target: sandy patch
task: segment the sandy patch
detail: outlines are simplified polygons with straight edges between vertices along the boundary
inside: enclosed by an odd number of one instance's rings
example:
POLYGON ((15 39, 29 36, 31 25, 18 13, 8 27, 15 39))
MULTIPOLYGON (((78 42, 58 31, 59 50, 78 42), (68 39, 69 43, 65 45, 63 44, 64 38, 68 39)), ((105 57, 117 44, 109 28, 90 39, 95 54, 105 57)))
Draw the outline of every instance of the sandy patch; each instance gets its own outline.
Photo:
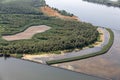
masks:
POLYGON ((39 26, 32 26, 25 30, 25 31, 14 35, 2 36, 2 38, 8 41, 18 40, 25 39, 31 39, 35 34, 45 32, 45 31, 50 29, 50 27, 45 25, 41 25, 39 26))
POLYGON ((51 8, 47 6, 43 7, 40 8, 43 13, 49 16, 53 16, 58 17, 62 19, 67 19, 72 20, 70 19, 75 20, 79 21, 78 17, 74 16, 70 17, 71 16, 66 16, 62 15, 56 11, 51 8))
POLYGON ((47 54, 35 55, 29 55, 25 54, 22 56, 25 56, 21 58, 24 59, 38 62, 46 64, 46 61, 51 60, 52 60, 54 56, 57 56, 57 54, 55 54, 49 53, 51 54, 47 54))
POLYGON ((105 33, 103 29, 104 28, 98 28, 97 30, 100 34, 100 42, 98 41, 93 44, 93 46, 95 46, 98 47, 96 46, 100 47, 101 45, 105 40, 104 37, 105 39, 105 33))

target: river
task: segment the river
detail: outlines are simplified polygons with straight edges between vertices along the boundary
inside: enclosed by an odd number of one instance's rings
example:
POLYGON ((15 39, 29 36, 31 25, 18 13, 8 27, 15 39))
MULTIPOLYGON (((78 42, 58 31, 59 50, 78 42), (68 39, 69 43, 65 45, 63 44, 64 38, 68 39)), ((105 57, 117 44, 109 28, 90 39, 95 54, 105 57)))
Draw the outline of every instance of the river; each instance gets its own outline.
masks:
POLYGON ((54 0, 46 0, 46 2, 49 6, 57 8, 61 10, 66 10, 68 12, 72 13, 77 16, 78 16, 81 21, 83 21, 91 23, 97 26, 107 27, 110 28, 118 30, 120 30, 120 8, 114 7, 109 7, 105 5, 98 4, 86 2, 87 1, 77 0, 56 0, 58 1, 54 0))
POLYGON ((82 72, 88 74, 105 78, 111 80, 120 80, 120 47, 119 42, 120 44, 120 12, 120 8, 114 7, 109 7, 105 5, 97 4, 80 0, 50 0, 46 0, 46 2, 49 6, 57 8, 61 10, 66 10, 68 12, 72 13, 77 16, 79 17, 80 21, 89 22, 87 23, 92 23, 93 25, 105 27, 111 28, 113 30, 115 37, 113 46, 111 48, 106 54, 91 58, 83 60, 81 60, 70 62, 58 64, 52 65, 55 66, 79 72, 82 72))
POLYGON ((80 73, 78 73, 62 69, 57 69, 59 68, 52 67, 45 65, 35 63, 31 62, 18 59, 13 58, 3 59, 5 58, 0 58, 0 80, 89 80, 87 79, 92 80, 104 80, 104 79, 97 77, 84 74, 80 73))
POLYGON ((92 75, 101 77, 106 78, 112 80, 120 80, 120 44, 119 46, 120 40, 120 31, 118 30, 113 30, 115 35, 115 37, 113 45, 110 50, 106 53, 102 55, 86 59, 82 60, 81 60, 70 62, 58 64, 52 65, 55 66, 68 69, 73 71, 80 72, 92 75), (72 68, 69 68, 70 67, 72 68))

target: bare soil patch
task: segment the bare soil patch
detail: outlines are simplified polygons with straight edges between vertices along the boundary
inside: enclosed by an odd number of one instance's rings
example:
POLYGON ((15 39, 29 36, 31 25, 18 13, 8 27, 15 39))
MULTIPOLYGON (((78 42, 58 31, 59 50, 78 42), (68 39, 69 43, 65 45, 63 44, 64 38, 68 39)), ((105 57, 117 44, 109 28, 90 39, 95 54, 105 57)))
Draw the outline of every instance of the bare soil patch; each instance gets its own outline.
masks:
POLYGON ((2 38, 8 41, 18 40, 25 39, 31 39, 35 34, 44 32, 50 29, 51 27, 45 25, 42 25, 38 26, 32 26, 25 30, 25 31, 14 35, 2 36, 2 38))
POLYGON ((40 8, 43 13, 49 16, 52 16, 57 17, 62 19, 75 20, 79 21, 78 17, 74 16, 70 17, 71 16, 66 16, 62 15, 57 11, 56 11, 51 8, 47 6, 43 7, 40 8))

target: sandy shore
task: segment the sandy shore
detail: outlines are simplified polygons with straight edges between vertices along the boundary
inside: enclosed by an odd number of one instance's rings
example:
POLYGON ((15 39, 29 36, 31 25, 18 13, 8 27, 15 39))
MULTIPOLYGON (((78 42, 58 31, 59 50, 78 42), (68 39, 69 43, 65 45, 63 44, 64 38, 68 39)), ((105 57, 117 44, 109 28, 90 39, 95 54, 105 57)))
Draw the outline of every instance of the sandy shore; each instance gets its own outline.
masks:
POLYGON ((32 26, 25 30, 25 31, 14 35, 2 36, 2 38, 8 41, 18 40, 25 39, 31 39, 35 34, 44 32, 50 29, 51 27, 44 25, 41 25, 37 26, 32 26))
POLYGON ((93 44, 93 46, 101 46, 101 44, 105 41, 104 37, 105 39, 105 34, 103 28, 99 28, 97 29, 100 34, 100 42, 98 41, 93 44))
MULTIPOLYGON (((46 61, 53 60, 66 58, 73 57, 79 55, 77 56, 84 55, 83 53, 84 53, 84 50, 85 49, 81 50, 77 52, 64 53, 60 54, 50 54, 52 53, 38 55, 24 55, 23 59, 31 60, 34 61, 42 63, 44 63, 45 65, 46 61), (83 51, 83 52, 82 52, 82 51, 83 51)), ((104 37, 105 39, 105 32, 103 28, 99 28, 96 30, 100 31, 98 32, 102 34, 101 36, 100 34, 100 38, 101 42, 97 42, 94 44, 92 44, 96 47, 101 47, 101 44, 102 46, 105 40, 104 37), (96 45, 96 43, 97 43, 97 44, 96 45)), ((85 54, 91 53, 89 51, 89 48, 84 48, 87 49, 88 49, 88 53, 85 54)), ((91 49, 91 51, 92 51, 92 50, 91 49)))

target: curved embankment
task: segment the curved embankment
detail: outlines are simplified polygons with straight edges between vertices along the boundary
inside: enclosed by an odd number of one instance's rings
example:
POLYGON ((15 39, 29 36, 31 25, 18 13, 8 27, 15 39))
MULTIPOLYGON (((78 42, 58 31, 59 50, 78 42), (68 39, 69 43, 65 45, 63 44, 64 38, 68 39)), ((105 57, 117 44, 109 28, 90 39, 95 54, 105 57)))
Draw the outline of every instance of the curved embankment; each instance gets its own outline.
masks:
POLYGON ((73 61, 78 60, 80 60, 92 57, 104 54, 104 53, 108 52, 108 51, 111 47, 114 41, 114 34, 111 29, 106 29, 108 30, 110 34, 110 38, 108 44, 104 46, 103 47, 100 51, 88 54, 87 54, 80 56, 68 58, 57 60, 53 60, 45 62, 48 64, 48 65, 61 63, 73 61))
POLYGON ((80 56, 91 53, 100 51, 102 47, 108 43, 109 41, 109 37, 110 37, 109 33, 106 29, 102 28, 99 28, 97 29, 100 34, 100 41, 102 42, 97 41, 97 42, 93 44, 91 44, 95 46, 92 48, 87 47, 81 50, 77 50, 77 49, 74 51, 65 53, 64 51, 61 51, 61 54, 51 54, 53 53, 48 54, 34 55, 27 55, 27 54, 22 57, 22 59, 25 59, 33 61, 42 63, 46 64, 46 61, 55 60, 63 59, 68 58, 79 56, 80 56))
POLYGON ((86 59, 82 60, 80 60, 69 62, 63 63, 52 65, 53 66, 54 66, 67 69, 78 72, 81 72, 87 74, 101 77, 106 78, 108 78, 108 80, 120 80, 120 43, 119 45, 120 41, 120 30, 114 30, 113 28, 114 36, 114 42, 112 46, 107 53, 106 53, 102 55, 86 59))
POLYGON ((50 29, 51 27, 45 25, 42 25, 38 26, 32 26, 27 29, 23 32, 13 35, 2 36, 2 38, 8 41, 11 41, 25 39, 31 39, 35 34, 44 32, 50 29))

